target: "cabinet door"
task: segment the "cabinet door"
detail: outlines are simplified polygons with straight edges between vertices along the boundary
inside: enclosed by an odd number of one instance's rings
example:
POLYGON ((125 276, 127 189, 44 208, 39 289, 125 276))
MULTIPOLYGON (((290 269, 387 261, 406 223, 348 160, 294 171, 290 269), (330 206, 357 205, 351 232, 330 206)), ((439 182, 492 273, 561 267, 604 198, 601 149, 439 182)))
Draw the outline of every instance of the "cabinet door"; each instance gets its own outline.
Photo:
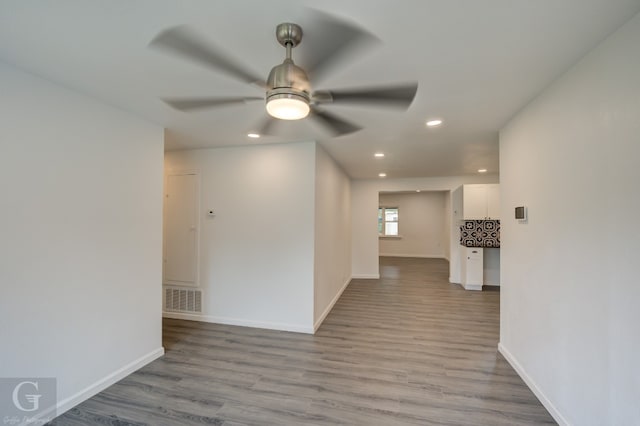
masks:
POLYGON ((487 192, 486 185, 463 185, 463 219, 485 219, 487 216, 487 192))
POLYGON ((489 184, 491 185, 486 185, 487 189, 487 216, 491 219, 500 219, 500 184, 489 184))

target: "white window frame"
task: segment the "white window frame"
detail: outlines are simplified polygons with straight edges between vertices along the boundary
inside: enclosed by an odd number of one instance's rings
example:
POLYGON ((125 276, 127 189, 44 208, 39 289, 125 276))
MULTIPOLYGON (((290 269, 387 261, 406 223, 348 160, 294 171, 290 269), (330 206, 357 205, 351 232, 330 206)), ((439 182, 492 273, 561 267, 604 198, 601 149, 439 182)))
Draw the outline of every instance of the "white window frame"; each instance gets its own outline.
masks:
POLYGON ((399 208, 396 206, 379 206, 378 213, 379 215, 378 220, 379 238, 401 238, 400 232, 399 219, 399 208), (386 210, 396 210, 398 218, 396 221, 386 221, 386 210), (397 234, 387 234, 386 231, 387 227, 386 226, 387 223, 397 223, 397 234), (382 232, 380 232, 380 223, 382 223, 382 232), (382 215, 380 219, 380 211, 382 215))

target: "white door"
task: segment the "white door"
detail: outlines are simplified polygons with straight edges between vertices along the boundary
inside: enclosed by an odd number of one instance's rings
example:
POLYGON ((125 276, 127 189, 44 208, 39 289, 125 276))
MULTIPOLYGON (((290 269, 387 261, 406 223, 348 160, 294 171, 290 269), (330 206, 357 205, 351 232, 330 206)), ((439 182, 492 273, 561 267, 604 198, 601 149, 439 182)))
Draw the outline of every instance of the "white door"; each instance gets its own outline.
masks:
POLYGON ((163 282, 166 284, 192 286, 197 286, 198 232, 198 176, 194 174, 173 174, 167 176, 165 198, 164 225, 164 273, 163 282))

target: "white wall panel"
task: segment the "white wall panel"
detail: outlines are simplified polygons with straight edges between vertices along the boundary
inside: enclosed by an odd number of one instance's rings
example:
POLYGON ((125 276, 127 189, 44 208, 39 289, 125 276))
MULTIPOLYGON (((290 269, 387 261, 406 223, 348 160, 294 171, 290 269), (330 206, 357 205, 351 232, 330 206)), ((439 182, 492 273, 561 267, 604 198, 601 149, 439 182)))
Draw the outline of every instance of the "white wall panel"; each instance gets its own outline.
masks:
POLYGON ((200 283, 203 293, 203 313, 192 318, 207 321, 306 332, 313 332, 314 215, 315 211, 315 142, 269 145, 167 152, 165 162, 166 173, 182 170, 193 170, 199 172, 200 180, 200 283), (207 214, 208 210, 215 210, 214 218, 207 214))
POLYGON ((2 120, 2 136, 0 140, 0 259, 0 334, 2 342, 0 377, 56 377, 60 410, 67 409, 161 354, 162 165, 163 159, 163 129, 81 95, 0 64, 0 116, 2 120))
POLYGON ((339 297, 351 278, 351 216, 350 179, 328 154, 318 145, 316 145, 315 223, 314 284, 314 328, 318 327, 339 297))
POLYGON ((379 206, 398 207, 399 211, 399 227, 401 238, 379 238, 379 252, 381 256, 428 257, 447 257, 446 249, 450 231, 446 227, 447 221, 445 215, 447 211, 445 201, 445 191, 423 191, 419 193, 384 193, 379 195, 379 206))
POLYGON ((640 350, 638 327, 640 320, 637 260, 640 256, 634 217, 640 209, 640 198, 638 194, 640 147, 640 14, 633 19, 591 52, 522 111, 502 130, 500 140, 502 234, 501 263, 501 348, 560 422, 578 425, 640 425, 640 369, 637 361, 640 350), (520 223, 513 216, 516 205, 528 207, 528 222, 520 223))

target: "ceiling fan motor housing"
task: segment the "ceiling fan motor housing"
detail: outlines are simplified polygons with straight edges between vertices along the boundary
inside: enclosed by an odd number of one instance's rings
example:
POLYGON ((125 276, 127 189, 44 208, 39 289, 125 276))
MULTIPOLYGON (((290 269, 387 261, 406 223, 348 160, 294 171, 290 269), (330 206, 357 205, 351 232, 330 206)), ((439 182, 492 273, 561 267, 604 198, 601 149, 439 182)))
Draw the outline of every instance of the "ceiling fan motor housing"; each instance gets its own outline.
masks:
POLYGON ((310 93, 311 87, 305 71, 301 68, 295 65, 291 59, 286 59, 283 63, 272 68, 267 80, 267 87, 266 102, 275 97, 280 98, 287 97, 292 98, 296 98, 308 103, 310 99, 310 93))

